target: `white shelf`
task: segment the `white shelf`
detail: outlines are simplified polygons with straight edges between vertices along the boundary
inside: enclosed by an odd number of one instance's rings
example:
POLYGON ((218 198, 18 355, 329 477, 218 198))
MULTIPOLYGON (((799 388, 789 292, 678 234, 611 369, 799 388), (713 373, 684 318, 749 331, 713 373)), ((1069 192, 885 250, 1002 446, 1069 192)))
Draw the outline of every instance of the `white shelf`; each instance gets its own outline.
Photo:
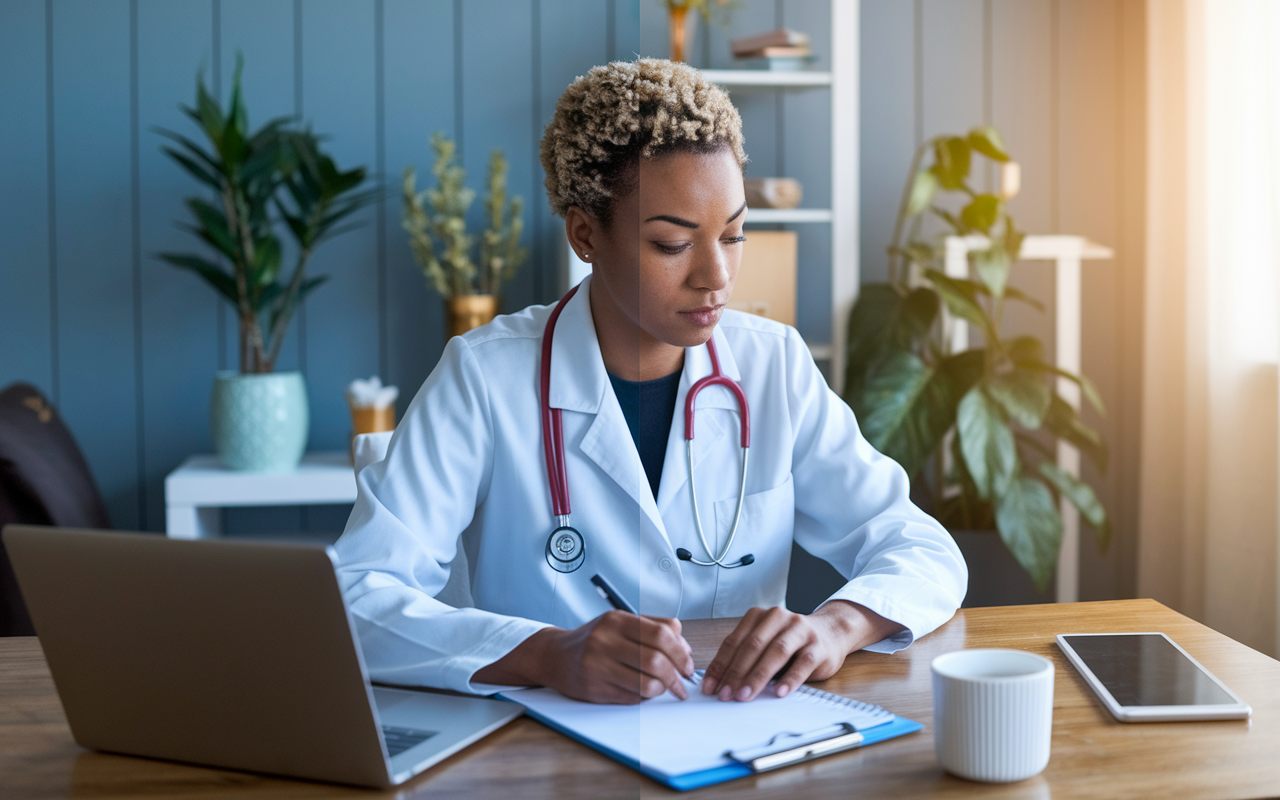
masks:
POLYGON ((829 209, 777 209, 765 208, 763 209, 749 209, 745 224, 821 223, 827 223, 833 221, 833 212, 829 209))
POLYGON ((791 71, 778 71, 743 69, 741 70, 703 70, 702 74, 710 80, 722 86, 747 88, 756 87, 760 88, 775 87, 816 87, 831 86, 833 73, 803 70, 791 71))

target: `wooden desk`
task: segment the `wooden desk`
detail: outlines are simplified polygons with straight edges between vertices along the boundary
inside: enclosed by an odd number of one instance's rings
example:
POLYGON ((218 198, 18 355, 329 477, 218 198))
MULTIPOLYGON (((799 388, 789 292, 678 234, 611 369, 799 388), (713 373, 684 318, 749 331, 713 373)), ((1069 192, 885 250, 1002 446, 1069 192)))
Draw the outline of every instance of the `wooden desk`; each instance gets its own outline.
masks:
MULTIPOLYGON (((894 656, 857 652, 822 688, 882 705, 926 725, 924 732, 772 773, 697 791, 696 797, 807 798, 889 797, 1114 798, 1235 798, 1280 796, 1280 663, 1150 600, 1124 601, 963 610, 943 628, 894 656), (1046 655, 1057 665, 1051 762, 1042 775, 1009 786, 972 783, 945 774, 934 759, 929 663, 936 655, 962 647, 1012 647, 1046 655), (1128 724, 1114 722, 1057 650, 1053 637, 1057 632, 1164 631, 1239 694, 1254 710, 1252 721, 1128 724)), ((373 792, 82 751, 73 742, 37 642, 33 639, 0 640, 0 797, 133 797, 202 798, 234 792, 265 798, 375 797, 373 792)), ((592 798, 676 795, 668 790, 529 719, 521 719, 408 783, 396 796, 442 798, 592 798)), ((700 667, 706 664, 733 620, 688 622, 685 629, 700 667)))

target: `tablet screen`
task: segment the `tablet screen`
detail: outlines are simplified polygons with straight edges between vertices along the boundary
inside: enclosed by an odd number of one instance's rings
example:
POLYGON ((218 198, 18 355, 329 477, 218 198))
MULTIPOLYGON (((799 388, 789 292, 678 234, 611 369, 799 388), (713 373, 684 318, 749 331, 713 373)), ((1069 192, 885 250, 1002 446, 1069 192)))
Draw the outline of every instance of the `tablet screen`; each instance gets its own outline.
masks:
POLYGON ((1155 634, 1126 634, 1122 635, 1075 635, 1063 637, 1115 699, 1122 706, 1234 705, 1235 701, 1165 638, 1155 634))

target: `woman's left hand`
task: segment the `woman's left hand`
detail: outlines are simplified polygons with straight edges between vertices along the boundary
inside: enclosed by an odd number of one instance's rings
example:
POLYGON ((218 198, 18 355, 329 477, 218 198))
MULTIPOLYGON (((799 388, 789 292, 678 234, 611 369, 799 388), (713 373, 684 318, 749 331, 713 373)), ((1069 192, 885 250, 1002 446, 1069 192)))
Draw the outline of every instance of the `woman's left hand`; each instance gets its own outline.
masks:
POLYGON ((722 644, 706 671, 702 684, 703 694, 717 694, 720 700, 751 700, 786 666, 786 671, 778 679, 775 689, 777 696, 784 697, 809 679, 823 680, 837 673, 848 654, 902 630, 902 626, 888 620, 860 605, 848 601, 834 600, 810 615, 797 614, 780 607, 750 609, 722 644))

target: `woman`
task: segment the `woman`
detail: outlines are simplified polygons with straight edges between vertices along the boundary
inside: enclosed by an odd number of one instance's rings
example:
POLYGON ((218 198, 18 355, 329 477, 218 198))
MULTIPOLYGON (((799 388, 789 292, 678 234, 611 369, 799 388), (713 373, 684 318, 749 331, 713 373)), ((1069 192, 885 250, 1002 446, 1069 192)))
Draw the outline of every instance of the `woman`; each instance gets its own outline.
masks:
POLYGON ((531 307, 452 340, 392 437, 386 458, 359 473, 359 497, 338 549, 343 587, 374 679, 484 693, 509 685, 548 685, 569 696, 596 702, 631 703, 669 691, 684 699, 694 667, 678 618, 743 617, 707 669, 701 690, 725 700, 750 701, 782 670, 773 691, 784 696, 806 680, 830 677, 857 648, 893 653, 950 619, 966 591, 967 569, 949 534, 909 502, 907 475, 863 440, 849 407, 830 391, 795 329, 725 308, 740 264, 745 210, 741 119, 725 94, 687 65, 645 59, 597 67, 566 89, 541 144, 550 208, 564 218, 570 244, 593 272, 557 309, 547 375, 547 403, 562 419, 564 466, 578 541, 548 536, 558 525, 553 513, 554 427, 543 437, 542 346, 553 307, 531 307), (783 609, 792 541, 832 564, 849 582, 811 615, 783 609), (696 394, 693 442, 686 455, 684 405, 692 384, 714 372, 713 357, 724 375, 740 384, 750 413, 750 451, 740 448, 742 413, 732 388, 714 384, 696 394), (439 599, 460 549, 466 554, 473 608, 450 605, 439 599), (589 579, 604 575, 643 616, 610 610, 589 579), (556 561, 562 543, 572 564, 556 561))

